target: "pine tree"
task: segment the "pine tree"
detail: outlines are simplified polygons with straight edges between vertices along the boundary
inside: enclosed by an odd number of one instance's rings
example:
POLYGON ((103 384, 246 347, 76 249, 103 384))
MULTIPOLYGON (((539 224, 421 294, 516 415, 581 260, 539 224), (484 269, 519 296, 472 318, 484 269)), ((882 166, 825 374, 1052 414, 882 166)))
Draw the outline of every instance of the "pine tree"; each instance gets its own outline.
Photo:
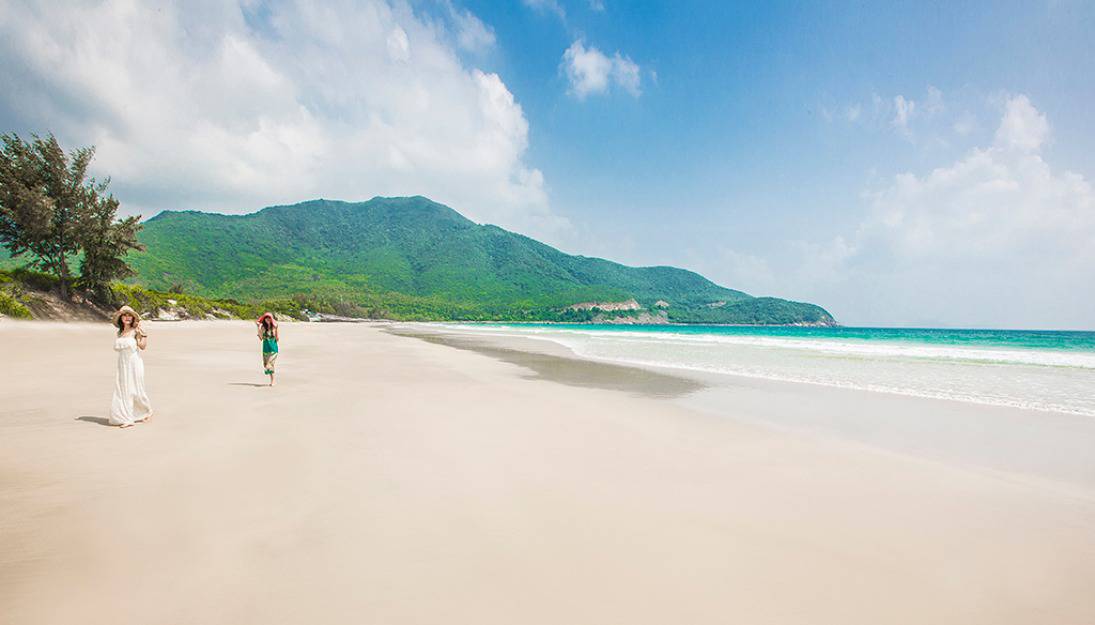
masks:
POLYGON ((92 195, 80 217, 77 229, 80 248, 84 252, 80 267, 80 285, 101 294, 111 281, 133 275, 135 271, 123 260, 130 250, 143 250, 144 246, 137 242, 136 236, 141 228, 138 217, 133 216, 120 220, 115 220, 119 202, 111 195, 104 196, 107 182, 92 189, 92 195))
POLYGON ((67 298, 71 274, 69 266, 70 259, 82 251, 81 284, 97 289, 113 279, 132 273, 123 259, 128 250, 141 249, 135 238, 141 226, 135 216, 116 223, 117 199, 105 193, 109 181, 98 183, 86 175, 94 154, 94 147, 77 148, 67 155, 52 134, 45 138, 34 135, 29 143, 14 134, 0 135, 0 245, 4 245, 14 258, 26 254, 30 257, 30 265, 59 277, 62 296, 67 298))

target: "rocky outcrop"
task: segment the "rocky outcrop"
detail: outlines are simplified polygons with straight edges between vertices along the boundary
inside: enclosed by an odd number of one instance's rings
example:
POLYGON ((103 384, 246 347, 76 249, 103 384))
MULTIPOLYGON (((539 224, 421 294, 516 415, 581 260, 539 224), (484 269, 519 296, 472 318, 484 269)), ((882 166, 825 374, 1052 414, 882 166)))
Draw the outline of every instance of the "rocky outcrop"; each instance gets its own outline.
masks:
POLYGON ((619 315, 615 316, 605 315, 600 315, 594 318, 592 322, 596 323, 620 325, 662 325, 668 323, 667 314, 664 310, 660 310, 651 312, 645 310, 636 315, 619 315))
POLYGON ((576 310, 597 310, 609 312, 619 311, 642 310, 641 305, 633 298, 619 302, 585 302, 571 305, 567 309, 576 310))

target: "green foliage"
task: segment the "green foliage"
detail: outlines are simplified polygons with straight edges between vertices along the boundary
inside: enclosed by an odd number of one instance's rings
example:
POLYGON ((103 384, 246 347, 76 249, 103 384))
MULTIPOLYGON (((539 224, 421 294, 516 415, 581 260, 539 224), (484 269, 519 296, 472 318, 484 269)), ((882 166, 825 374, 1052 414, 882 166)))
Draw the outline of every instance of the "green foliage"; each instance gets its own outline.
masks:
POLYGON ((137 249, 136 233, 140 228, 137 217, 115 222, 118 201, 105 193, 109 181, 97 182, 86 175, 95 151, 90 147, 78 148, 66 154, 52 134, 44 138, 34 135, 29 143, 12 134, 0 136, 0 241, 13 259, 26 254, 31 266, 49 272, 58 277, 61 294, 67 294, 70 277, 69 264, 77 255, 82 254, 81 281, 84 286, 102 288, 111 280, 132 273, 123 259, 130 250, 137 249))
MULTIPOLYGON (((98 293, 83 292, 85 296, 94 295, 99 305, 116 308, 122 305, 129 305, 144 315, 156 318, 161 310, 169 310, 185 318, 255 319, 268 310, 280 316, 301 319, 306 319, 305 309, 314 310, 305 300, 281 299, 243 303, 230 299, 213 299, 182 293, 157 291, 130 284, 113 283, 98 293)), ((21 300, 30 293, 55 291, 59 281, 57 277, 23 267, 10 270, 0 270, 0 313, 11 317, 30 318, 32 314, 21 300)))
MULTIPOLYGON (((119 202, 112 196, 103 197, 100 193, 96 192, 81 216, 78 231, 80 246, 83 251, 80 268, 80 284, 86 288, 101 292, 114 280, 132 276, 134 272, 124 259, 130 251, 144 249, 137 241, 137 234, 141 228, 138 217, 130 217, 120 220, 115 220, 119 202)), ((105 191, 104 184, 97 191, 105 191)))
POLYGON ((306 318, 299 303, 289 300, 276 300, 243 304, 237 301, 226 299, 212 299, 186 294, 151 290, 139 286, 115 283, 109 286, 109 304, 116 308, 127 304, 143 315, 155 317, 162 310, 171 310, 181 312, 185 317, 201 319, 209 317, 227 319, 234 318, 249 319, 259 317, 263 312, 270 311, 285 316, 301 319, 306 318))
POLYGON ((68 257, 79 251, 76 229, 78 207, 84 202, 84 179, 94 151, 87 148, 77 149, 68 157, 52 135, 45 139, 35 136, 31 142, 25 142, 15 135, 2 135, 3 148, 0 152, 0 241, 15 257, 29 252, 31 265, 56 274, 61 280, 61 288, 65 289, 68 276, 68 257))
POLYGON ((669 320, 673 322, 713 324, 767 325, 819 324, 824 325, 833 323, 832 317, 822 308, 812 304, 789 301, 776 298, 761 297, 728 304, 717 308, 704 307, 681 311, 671 308, 667 311, 669 320))
POLYGON ((29 308, 21 301, 28 290, 43 290, 51 288, 56 285, 56 279, 48 275, 21 268, 13 270, 0 270, 0 314, 10 317, 24 319, 32 319, 32 314, 29 308), (40 284, 45 288, 38 288, 40 284))
MULTIPOLYGON (((648 309, 658 300, 670 301, 670 319, 677 322, 740 323, 793 323, 832 320, 820 307, 769 298, 754 298, 742 292, 721 287, 695 273, 671 267, 629 267, 601 259, 569 255, 534 240, 493 226, 476 224, 451 209, 422 197, 378 198, 362 203, 316 200, 295 205, 271 207, 250 215, 232 216, 194 212, 164 212, 148 221, 138 237, 148 251, 132 253, 126 258, 138 272, 137 283, 164 291, 174 286, 207 297, 233 297, 245 301, 292 298, 305 308, 327 313, 415 320, 591 321, 606 313, 568 309, 578 302, 620 301, 633 298, 648 309), (714 301, 728 302, 722 309, 706 308, 714 301), (731 306, 740 302, 754 302, 748 307, 731 306)), ((636 311, 609 316, 638 316, 636 311)))
POLYGON ((60 281, 57 277, 30 269, 26 267, 18 267, 8 271, 0 271, 0 276, 2 276, 11 282, 27 289, 41 291, 49 291, 55 289, 58 285, 60 281))
POLYGON ((25 306, 10 292, 2 286, 0 286, 0 315, 4 315, 9 317, 27 319, 31 318, 31 311, 25 306))

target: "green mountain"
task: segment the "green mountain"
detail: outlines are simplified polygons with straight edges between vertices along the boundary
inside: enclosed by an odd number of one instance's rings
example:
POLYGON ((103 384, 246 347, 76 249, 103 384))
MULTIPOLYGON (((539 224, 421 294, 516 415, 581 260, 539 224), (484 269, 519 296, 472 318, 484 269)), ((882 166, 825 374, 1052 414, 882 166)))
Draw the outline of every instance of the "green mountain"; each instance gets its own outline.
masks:
POLYGON ((834 319, 819 306, 771 298, 758 298, 717 285, 695 273, 671 267, 629 267, 598 258, 569 255, 527 237, 494 226, 476 224, 450 208, 422 197, 378 198, 359 203, 323 200, 267 208, 249 215, 225 215, 189 211, 161 213, 147 221, 139 238, 148 248, 128 258, 138 273, 137 282, 153 289, 184 291, 204 296, 248 300, 295 297, 322 310, 415 319, 536 320, 583 321, 613 319, 694 323, 831 324, 834 319))

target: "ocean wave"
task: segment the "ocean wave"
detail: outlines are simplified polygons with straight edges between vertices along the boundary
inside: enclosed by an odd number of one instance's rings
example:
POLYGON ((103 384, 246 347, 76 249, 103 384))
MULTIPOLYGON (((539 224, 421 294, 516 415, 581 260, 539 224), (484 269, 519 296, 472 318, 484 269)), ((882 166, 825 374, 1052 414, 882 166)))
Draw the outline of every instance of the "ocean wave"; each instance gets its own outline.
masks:
POLYGON ((1095 352, 1064 351, 1040 349, 1011 349, 906 343, 887 341, 854 341, 825 338, 811 338, 706 334, 691 334, 668 332, 631 332, 588 330, 584 329, 498 326, 481 326, 446 324, 447 327, 484 334, 549 337, 553 335, 586 337, 623 343, 662 345, 677 343, 683 345, 709 344, 817 352, 840 356, 933 360, 984 364, 1017 365, 1095 369, 1095 352))
POLYGON ((635 366, 654 367, 891 394, 1095 417, 1095 353, 1040 350, 1012 350, 943 345, 872 343, 825 339, 687 334, 664 332, 627 332, 558 328, 460 325, 445 324, 449 330, 483 336, 518 337, 547 341, 566 347, 580 358, 635 366))

